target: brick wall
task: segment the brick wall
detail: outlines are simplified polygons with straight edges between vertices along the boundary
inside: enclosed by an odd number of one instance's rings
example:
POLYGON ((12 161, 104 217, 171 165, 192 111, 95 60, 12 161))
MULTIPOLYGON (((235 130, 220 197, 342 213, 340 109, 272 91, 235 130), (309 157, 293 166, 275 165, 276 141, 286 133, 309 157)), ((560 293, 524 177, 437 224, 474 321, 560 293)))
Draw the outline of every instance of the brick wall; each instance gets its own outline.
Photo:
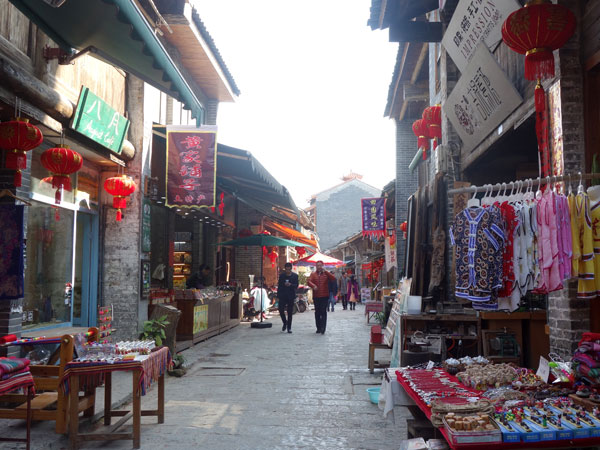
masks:
MULTIPOLYGON (((397 228, 403 222, 408 219, 408 207, 407 200, 417 189, 417 171, 411 172, 408 167, 414 156, 417 145, 417 139, 412 130, 412 124, 411 120, 398 121, 396 118, 396 178, 395 182, 396 220, 397 228)), ((400 274, 405 273, 405 259, 406 241, 400 238, 398 249, 398 270, 400 274)))
MULTIPOLYGON (((581 36, 581 30, 579 26, 573 37, 559 52, 559 63, 557 69, 561 85, 561 106, 563 137, 563 145, 565 172, 570 173, 585 172, 584 112, 583 105, 583 69, 580 57, 581 50, 580 45, 582 38, 587 40, 598 36, 581 36)), ((550 294, 548 301, 551 351, 567 357, 572 355, 583 332, 589 331, 590 323, 589 319, 590 315, 589 301, 577 299, 577 282, 571 281, 563 290, 550 294)), ((577 24, 581 23, 580 3, 576 0, 560 1, 558 2, 572 10, 577 20, 577 24)))
POLYGON ((320 195, 317 197, 316 208, 318 212, 317 231, 319 238, 319 243, 322 250, 326 250, 334 246, 344 239, 362 230, 361 205, 360 198, 379 197, 382 191, 375 189, 369 189, 360 185, 365 183, 356 184, 352 180, 329 195, 320 199, 320 195))
MULTIPOLYGON (((129 139, 136 148, 135 158, 127 164, 126 173, 134 179, 138 188, 129 198, 122 222, 116 222, 114 212, 106 198, 103 202, 103 250, 102 304, 107 305, 112 304, 114 308, 114 325, 117 330, 114 340, 135 338, 138 334, 138 324, 143 319, 140 315, 141 237, 141 206, 142 192, 140 188, 143 163, 143 114, 136 114, 135 112, 143 111, 144 83, 133 76, 127 76, 127 108, 131 122, 129 130, 129 139)), ((103 172, 102 184, 107 177, 114 175, 114 172, 103 172)))
MULTIPOLYGON (((240 282, 243 289, 249 289, 249 274, 254 274, 256 279, 260 274, 260 270, 262 258, 262 249, 259 247, 235 247, 235 278, 240 282)), ((238 230, 244 229, 248 229, 252 226, 260 225, 263 216, 257 211, 238 201, 238 230)))

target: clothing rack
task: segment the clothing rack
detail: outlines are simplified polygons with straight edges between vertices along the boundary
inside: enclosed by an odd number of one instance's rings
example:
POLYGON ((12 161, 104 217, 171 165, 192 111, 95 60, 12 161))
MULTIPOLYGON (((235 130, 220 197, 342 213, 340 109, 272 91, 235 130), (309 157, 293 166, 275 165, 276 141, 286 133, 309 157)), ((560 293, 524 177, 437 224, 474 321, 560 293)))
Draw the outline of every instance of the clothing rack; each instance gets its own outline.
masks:
POLYGON ((537 187, 542 185, 563 182, 571 183, 572 182, 581 182, 584 180, 588 180, 597 178, 600 179, 600 173, 593 174, 591 173, 579 173, 574 175, 554 176, 550 176, 542 178, 538 178, 521 180, 504 183, 489 184, 481 186, 472 186, 454 189, 450 189, 447 191, 448 195, 452 195, 466 193, 492 192, 507 189, 505 190, 513 189, 518 187, 527 188, 528 186, 537 187))

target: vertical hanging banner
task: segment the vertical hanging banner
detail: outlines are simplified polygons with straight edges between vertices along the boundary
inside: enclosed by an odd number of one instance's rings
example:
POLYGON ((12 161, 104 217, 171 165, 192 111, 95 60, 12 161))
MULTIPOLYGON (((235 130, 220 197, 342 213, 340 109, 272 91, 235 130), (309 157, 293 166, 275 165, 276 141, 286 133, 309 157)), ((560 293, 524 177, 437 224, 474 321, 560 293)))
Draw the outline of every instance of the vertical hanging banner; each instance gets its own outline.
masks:
POLYGON ((392 270, 392 268, 397 268, 396 232, 394 229, 391 236, 386 236, 385 241, 385 260, 386 272, 392 270))
POLYGON ((216 201, 217 129, 213 126, 205 126, 198 128, 175 126, 167 126, 166 199, 166 207, 174 207, 193 208, 216 207, 216 201))
POLYGON ((23 230, 24 206, 20 205, 0 205, 0 222, 4 230, 0 235, 0 300, 9 300, 22 298, 24 294, 24 235, 23 230))
POLYGON ((385 233, 385 224, 386 220, 385 215, 385 198, 361 198, 362 220, 362 233, 363 237, 369 237, 376 238, 383 237, 385 233))

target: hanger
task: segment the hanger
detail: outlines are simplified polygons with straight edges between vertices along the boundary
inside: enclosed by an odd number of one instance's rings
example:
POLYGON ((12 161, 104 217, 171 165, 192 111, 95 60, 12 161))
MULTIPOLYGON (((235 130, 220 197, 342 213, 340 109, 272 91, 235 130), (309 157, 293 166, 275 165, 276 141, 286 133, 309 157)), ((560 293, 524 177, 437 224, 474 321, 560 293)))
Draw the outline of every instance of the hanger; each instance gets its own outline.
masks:
POLYGON ((568 195, 571 195, 573 191, 572 190, 572 186, 571 181, 572 183, 572 177, 570 173, 568 176, 568 195))
POLYGON ((585 190, 583 185, 582 174, 581 172, 578 172, 579 176, 579 183, 577 191, 578 195, 581 194, 583 194, 585 190))
POLYGON ((467 208, 475 207, 479 207, 481 205, 480 200, 476 197, 477 193, 477 187, 474 187, 473 195, 467 202, 467 208))
POLYGON ((32 206, 31 203, 26 200, 16 196, 11 190, 7 189, 3 189, 0 193, 0 197, 2 197, 7 196, 19 201, 24 204, 28 206, 32 206))

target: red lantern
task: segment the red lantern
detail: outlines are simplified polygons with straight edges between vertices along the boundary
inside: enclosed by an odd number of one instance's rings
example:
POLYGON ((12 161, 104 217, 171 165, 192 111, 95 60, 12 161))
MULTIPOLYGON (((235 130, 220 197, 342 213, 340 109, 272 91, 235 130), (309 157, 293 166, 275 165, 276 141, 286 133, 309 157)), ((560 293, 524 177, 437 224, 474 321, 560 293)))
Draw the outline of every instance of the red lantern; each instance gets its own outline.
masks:
POLYGON ((295 247, 295 249, 299 257, 299 258, 303 258, 306 253, 306 249, 303 247, 295 247))
POLYGON ((27 169, 27 161, 26 152, 33 149, 41 144, 43 140, 43 136, 40 130, 36 127, 29 123, 28 119, 17 118, 11 121, 0 123, 0 148, 5 151, 5 168, 15 170, 14 179, 14 187, 21 187, 21 170, 27 169))
POLYGON ((423 159, 426 160, 427 158, 427 152, 429 149, 429 140, 430 138, 428 129, 427 124, 424 119, 419 119, 414 122, 412 126, 413 132, 418 139, 418 148, 423 150, 423 159))
POLYGON ((427 124, 428 133, 430 138, 434 138, 434 149, 436 149, 438 144, 438 139, 442 139, 441 120, 441 105, 436 105, 434 106, 429 106, 423 111, 422 118, 427 124))
POLYGON ((71 185, 70 174, 74 173, 80 170, 82 166, 83 160, 82 156, 77 152, 65 147, 50 148, 42 153, 41 157, 41 162, 44 167, 52 173, 52 176, 47 179, 52 181, 52 187, 57 189, 55 197, 55 203, 60 205, 61 199, 61 189, 63 188, 69 191, 72 189, 71 185))
POLYGON ((272 250, 268 255, 271 262, 271 267, 274 268, 275 266, 276 260, 278 256, 278 253, 274 250, 272 250))
POLYGON ((407 235, 407 221, 405 221, 400 224, 400 229, 403 233, 404 238, 406 239, 407 235))
POLYGON ((220 194, 220 202, 218 206, 219 212, 219 214, 222 218, 224 215, 224 205, 225 207, 224 200, 224 194, 222 191, 220 194))
POLYGON ((268 250, 266 246, 264 246, 262 247, 263 259, 267 256, 268 252, 268 250))
POLYGON ((577 22, 572 12, 566 7, 552 3, 548 0, 535 0, 529 2, 523 7, 509 15, 502 27, 502 37, 507 46, 517 53, 525 54, 525 78, 529 80, 552 78, 555 74, 553 51, 563 46, 573 34, 577 22))
POLYGON ((116 221, 122 221, 122 214, 121 209, 126 209, 126 198, 136 190, 136 185, 132 178, 122 174, 123 175, 107 178, 104 183, 104 188, 109 194, 113 195, 113 207, 117 209, 116 221))

